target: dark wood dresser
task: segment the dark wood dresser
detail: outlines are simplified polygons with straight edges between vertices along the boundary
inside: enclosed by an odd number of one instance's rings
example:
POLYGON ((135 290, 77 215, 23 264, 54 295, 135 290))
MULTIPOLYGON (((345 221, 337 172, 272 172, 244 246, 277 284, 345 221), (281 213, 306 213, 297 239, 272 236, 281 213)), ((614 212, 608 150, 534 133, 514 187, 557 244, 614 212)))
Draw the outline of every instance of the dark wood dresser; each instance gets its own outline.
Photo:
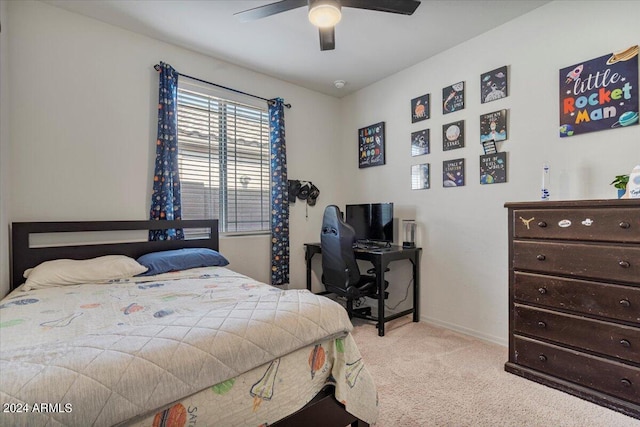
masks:
POLYGON ((640 199, 615 200, 523 202, 505 203, 509 216, 509 360, 505 365, 506 371, 561 390, 636 418, 640 418, 640 199))

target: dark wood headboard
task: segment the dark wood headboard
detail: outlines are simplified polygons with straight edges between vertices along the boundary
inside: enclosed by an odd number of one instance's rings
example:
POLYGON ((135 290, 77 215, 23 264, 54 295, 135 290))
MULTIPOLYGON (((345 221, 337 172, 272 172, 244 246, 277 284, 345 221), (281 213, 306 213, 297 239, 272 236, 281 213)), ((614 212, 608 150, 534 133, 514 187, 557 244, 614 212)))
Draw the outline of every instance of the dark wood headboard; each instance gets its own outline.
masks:
POLYGON ((136 220, 132 221, 34 222, 14 222, 11 226, 11 279, 10 290, 14 289, 24 282, 23 274, 26 269, 32 268, 45 261, 64 258, 71 259, 87 259, 105 255, 119 254, 137 258, 142 255, 150 252, 186 248, 201 247, 219 250, 218 220, 189 220, 175 221, 136 220), (30 245, 30 236, 39 233, 59 233, 82 232, 135 231, 164 230, 173 228, 192 229, 208 229, 208 238, 181 240, 149 241, 138 241, 118 243, 88 243, 52 246, 40 245, 34 247, 30 245))

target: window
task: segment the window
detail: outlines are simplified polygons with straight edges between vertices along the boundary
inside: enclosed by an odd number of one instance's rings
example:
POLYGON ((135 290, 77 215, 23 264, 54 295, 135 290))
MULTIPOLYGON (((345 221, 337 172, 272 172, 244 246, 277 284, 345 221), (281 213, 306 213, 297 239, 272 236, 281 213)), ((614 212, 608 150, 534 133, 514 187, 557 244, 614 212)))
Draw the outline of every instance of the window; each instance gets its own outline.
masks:
POLYGON ((177 125, 178 129, 179 170, 181 180, 182 210, 182 219, 218 219, 220 232, 257 232, 270 230, 270 173, 269 120, 266 105, 260 107, 221 97, 225 95, 210 88, 196 85, 190 81, 184 82, 180 81, 178 87, 177 125))

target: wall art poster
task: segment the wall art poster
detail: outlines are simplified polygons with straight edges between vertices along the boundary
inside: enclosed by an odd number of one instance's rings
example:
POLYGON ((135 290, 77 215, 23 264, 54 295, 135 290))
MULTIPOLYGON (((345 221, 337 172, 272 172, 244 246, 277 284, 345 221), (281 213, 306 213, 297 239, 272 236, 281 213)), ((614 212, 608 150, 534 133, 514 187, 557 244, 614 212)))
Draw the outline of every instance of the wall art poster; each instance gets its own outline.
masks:
POLYGON ((384 165, 385 161, 384 141, 385 135, 385 122, 381 122, 376 124, 359 129, 358 133, 359 147, 359 168, 364 168, 373 166, 384 165))
POLYGON ((464 109, 464 82, 460 82, 447 87, 442 89, 442 97, 443 101, 442 108, 442 113, 445 114, 464 109))
POLYGON ((423 164, 413 165, 411 167, 411 186, 412 190, 429 189, 430 187, 430 168, 428 162, 423 164))
POLYGON ((412 123, 415 123, 424 120, 428 119, 430 115, 430 94, 426 94, 419 97, 415 98, 411 100, 411 109, 412 123))
POLYGON ((414 156, 429 154, 430 150, 430 144, 429 140, 430 134, 430 129, 425 129, 420 131, 414 132, 411 133, 411 155, 414 156))
POLYGON ((494 154, 480 155, 480 184, 491 184, 507 182, 507 152, 499 152, 494 154))
POLYGON ((443 139, 443 151, 446 151, 465 147, 464 138, 464 120, 459 121, 443 125, 442 129, 443 139))
POLYGON ((507 65, 494 70, 481 74, 480 80, 481 94, 481 103, 485 103, 497 100, 508 96, 508 88, 507 65))
POLYGON ((486 114, 480 115, 480 141, 483 145, 487 141, 499 142, 507 139, 507 109, 486 114))
POLYGON ((559 132, 561 137, 567 137, 590 132, 621 127, 625 127, 638 124, 639 103, 638 98, 638 44, 625 50, 580 63, 561 69, 559 73, 560 87, 560 125, 559 132))
POLYGON ((448 160, 443 161, 443 187, 459 187, 465 185, 465 159, 461 158, 462 159, 448 160))

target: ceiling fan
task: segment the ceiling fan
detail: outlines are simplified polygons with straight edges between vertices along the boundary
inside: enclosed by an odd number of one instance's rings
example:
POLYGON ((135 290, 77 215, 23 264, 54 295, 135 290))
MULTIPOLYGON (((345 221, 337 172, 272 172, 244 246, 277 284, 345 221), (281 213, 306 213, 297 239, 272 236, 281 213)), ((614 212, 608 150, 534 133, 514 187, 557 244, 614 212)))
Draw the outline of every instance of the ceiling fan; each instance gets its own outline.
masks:
POLYGON ((341 7, 347 7, 408 15, 412 15, 421 2, 417 0, 283 0, 233 14, 243 22, 255 20, 305 6, 309 8, 308 16, 311 23, 319 28, 320 46, 322 51, 335 49, 335 25, 341 20, 341 7))

